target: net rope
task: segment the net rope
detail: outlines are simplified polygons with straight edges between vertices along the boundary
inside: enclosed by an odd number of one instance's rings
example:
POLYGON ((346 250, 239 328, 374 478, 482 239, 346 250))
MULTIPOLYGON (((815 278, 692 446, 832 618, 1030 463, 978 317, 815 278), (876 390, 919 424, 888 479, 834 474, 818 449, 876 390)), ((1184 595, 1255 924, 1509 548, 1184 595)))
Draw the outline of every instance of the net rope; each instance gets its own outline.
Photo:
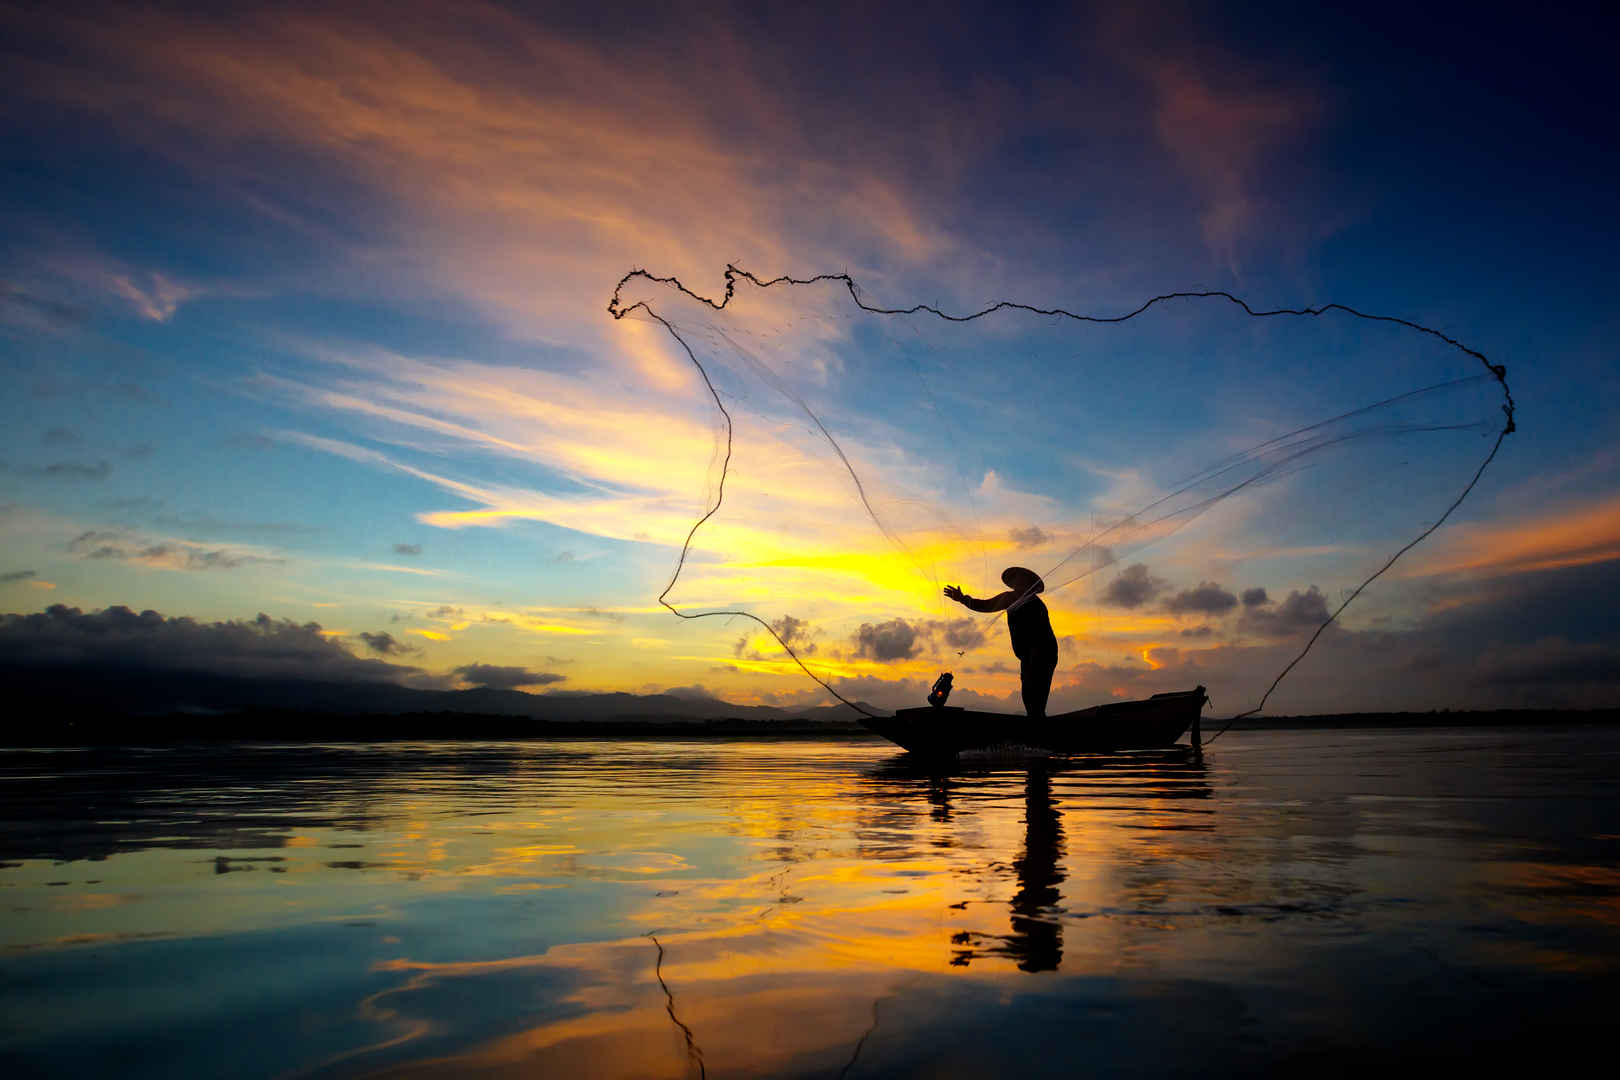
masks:
MULTIPOLYGON (((953 314, 931 303, 889 308, 868 303, 849 273, 824 273, 803 279, 785 275, 764 279, 731 263, 724 270, 724 292, 719 301, 692 290, 675 276, 658 276, 638 267, 621 277, 606 308, 616 321, 640 311, 662 326, 692 363, 725 423, 725 447, 713 501, 688 530, 670 578, 656 600, 679 619, 742 618, 759 625, 804 673, 844 705, 869 718, 882 716, 849 698, 813 670, 775 627, 759 616, 739 608, 688 613, 667 599, 679 581, 698 531, 721 509, 734 450, 735 423, 706 367, 674 324, 644 300, 626 304, 623 290, 636 279, 667 287, 719 313, 731 305, 739 280, 761 289, 836 283, 844 288, 857 309, 873 315, 899 317, 926 314, 949 323, 970 323, 1006 310, 1093 324, 1118 324, 1133 320, 1156 307, 1180 300, 1215 299, 1227 301, 1251 319, 1316 318, 1335 311, 1367 322, 1397 325, 1433 338, 1477 362, 1485 369, 1480 375, 1449 380, 1398 395, 1289 432, 1220 461, 1121 521, 1093 535, 1048 571, 1050 575, 1127 524, 1143 525, 1143 515, 1280 447, 1285 451, 1278 464, 1145 524, 1183 518, 1177 529, 1208 507, 1265 478, 1307 453, 1366 434, 1358 433, 1288 446, 1290 441, 1400 401, 1470 382, 1493 378, 1502 391, 1502 426, 1471 478, 1440 515, 1366 578, 1323 620, 1296 655, 1279 672, 1254 708, 1233 715, 1206 743, 1221 737, 1234 722, 1262 711, 1273 692, 1356 598, 1403 556, 1442 526, 1476 487, 1508 436, 1516 430, 1516 406, 1503 366, 1443 331, 1400 317, 1367 312, 1336 302, 1313 307, 1259 309, 1225 290, 1177 291, 1154 296, 1122 315, 1093 315, 1005 300, 966 314, 953 314)), ((865 512, 882 534, 904 552, 906 547, 873 508, 865 485, 842 445, 801 396, 773 377, 772 385, 797 405, 829 444, 852 481, 865 512)), ((1476 425, 1421 425, 1378 428, 1382 433, 1465 429, 1476 425)), ((1097 571, 1110 559, 1058 583, 1054 591, 1097 571)), ((1012 601, 1017 607, 1036 595, 1033 586, 1012 601)))

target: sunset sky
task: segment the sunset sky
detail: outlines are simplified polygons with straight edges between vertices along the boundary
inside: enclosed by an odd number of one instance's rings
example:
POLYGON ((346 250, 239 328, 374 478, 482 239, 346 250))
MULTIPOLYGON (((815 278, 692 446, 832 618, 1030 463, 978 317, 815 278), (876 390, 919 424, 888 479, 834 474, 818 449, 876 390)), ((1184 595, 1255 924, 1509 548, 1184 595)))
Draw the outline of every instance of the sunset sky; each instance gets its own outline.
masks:
MULTIPOLYGON (((702 691, 737 703, 818 704, 832 700, 744 619, 680 620, 658 605, 690 527, 713 502, 726 427, 681 342, 644 311, 611 317, 615 284, 636 267, 719 301, 731 263, 763 278, 848 273, 870 306, 973 312, 1001 300, 1113 316, 1169 291, 1229 290, 1261 310, 1337 303, 1434 327, 1506 366, 1520 426, 1453 519, 1370 589, 1274 697, 1268 711, 1620 704, 1620 368, 1611 25, 1467 9, 1425 31, 1379 15, 1166 5, 953 8, 940 16, 758 5, 673 6, 330 4, 4 7, 0 422, 0 640, 9 654, 246 671, 274 650, 309 660, 309 676, 556 691, 702 691), (93 614, 120 605, 165 622, 93 614)), ((1435 519, 1471 476, 1500 426, 1500 388, 1488 378, 1346 424, 1349 437, 1208 510, 1171 537, 1129 526, 1076 555, 1088 539, 1232 455, 1292 430, 1483 368, 1432 337, 1342 317, 1257 323, 1222 301, 1178 302, 1114 329, 1010 313, 969 324, 863 314, 839 283, 762 290, 744 280, 722 313, 640 277, 623 288, 682 332, 733 412, 734 473, 669 599, 684 611, 741 608, 773 623, 842 692, 886 706, 918 703, 939 670, 956 670, 960 701, 1016 710, 1018 681, 1004 632, 938 597, 944 582, 987 596, 1008 563, 1055 571, 1048 601, 1062 645, 1055 708, 1207 684, 1219 714, 1249 707, 1337 599, 1435 519), (1400 424, 1451 429, 1439 436, 1387 434, 1400 424)))

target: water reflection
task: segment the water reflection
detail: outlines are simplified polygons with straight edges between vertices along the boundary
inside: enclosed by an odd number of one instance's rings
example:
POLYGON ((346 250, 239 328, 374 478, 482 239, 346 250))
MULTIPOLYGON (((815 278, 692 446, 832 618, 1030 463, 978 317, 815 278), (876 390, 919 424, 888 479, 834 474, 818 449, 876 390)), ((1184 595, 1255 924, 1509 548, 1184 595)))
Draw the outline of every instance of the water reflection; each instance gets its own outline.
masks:
MULTIPOLYGON (((1060 970, 1063 954, 1064 823, 1053 781, 1066 776, 1088 782, 1089 795, 1140 800, 1151 807, 1163 800, 1210 799, 1214 789, 1207 783, 1204 759, 1197 751, 1176 749, 1135 754, 1062 758, 1033 757, 1023 764, 943 766, 906 755, 872 770, 872 777, 891 795, 910 784, 925 797, 932 821, 946 825, 953 820, 952 797, 955 789, 995 780, 1006 781, 1022 772, 1022 844, 1010 867, 1015 886, 1009 901, 1009 930, 1005 933, 960 929, 950 935, 950 965, 967 968, 976 959, 991 957, 1010 959, 1018 970, 1031 973, 1060 970)), ((1185 822, 1165 812, 1137 827, 1179 830, 1210 829, 1208 821, 1185 822)), ((1006 864, 991 859, 980 868, 986 880, 1005 876, 1006 864)), ((943 847, 956 846, 948 831, 933 841, 943 847)), ((972 901, 958 901, 952 908, 967 910, 972 901)))
POLYGON ((1025 785, 1026 829, 1024 849, 1014 864, 1019 888, 1012 900, 1011 933, 1006 942, 1008 953, 1021 971, 1032 972, 1058 970, 1062 955, 1062 924, 1048 915, 1057 909, 1061 899, 1059 887, 1065 876, 1059 868, 1063 838, 1061 821, 1051 794, 1050 776, 1046 768, 1034 767, 1029 770, 1025 785))
POLYGON ((1168 1073, 1218 1061, 1230 1072, 1353 1044, 1407 1045, 1467 1030, 1530 1031, 1554 1012, 1577 1018, 1613 990, 1620 956, 1620 821, 1611 774, 1585 732, 1557 753, 1481 736, 1310 734, 1223 741, 1219 753, 970 761, 940 772, 868 743, 639 742, 181 749, 72 756, 0 754, 0 1000, 12 1032, 0 1049, 37 1073, 93 1075, 115 1053, 135 1077, 219 1072, 210 1047, 234 1039, 239 1075, 606 1076, 1066 1075, 1078 1069, 1168 1073))
POLYGON ((951 936, 954 948, 950 964, 966 968, 976 956, 992 954, 1013 958, 1019 970, 1029 972, 1056 971, 1062 961, 1062 926, 1056 917, 1062 896, 1058 887, 1065 877, 1059 867, 1063 839, 1062 824, 1051 791, 1049 770, 1042 765, 1029 768, 1025 784, 1025 837, 1023 849, 1014 862, 1018 887, 1011 901, 1010 933, 996 938, 963 930, 951 936))

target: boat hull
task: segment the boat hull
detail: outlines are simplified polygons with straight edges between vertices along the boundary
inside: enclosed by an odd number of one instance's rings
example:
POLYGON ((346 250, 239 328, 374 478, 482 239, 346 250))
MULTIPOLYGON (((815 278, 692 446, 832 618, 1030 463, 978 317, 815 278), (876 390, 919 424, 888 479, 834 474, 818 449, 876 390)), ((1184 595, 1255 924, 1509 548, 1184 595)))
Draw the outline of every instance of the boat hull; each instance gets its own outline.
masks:
POLYGON ((909 751, 926 756, 953 756, 964 751, 1016 744, 1055 753, 1091 753, 1171 747, 1198 720, 1207 698, 1202 685, 1192 690, 1164 693, 1138 701, 1114 702, 1035 720, 1020 715, 980 712, 954 707, 923 707, 898 710, 893 717, 862 717, 861 724, 909 751))

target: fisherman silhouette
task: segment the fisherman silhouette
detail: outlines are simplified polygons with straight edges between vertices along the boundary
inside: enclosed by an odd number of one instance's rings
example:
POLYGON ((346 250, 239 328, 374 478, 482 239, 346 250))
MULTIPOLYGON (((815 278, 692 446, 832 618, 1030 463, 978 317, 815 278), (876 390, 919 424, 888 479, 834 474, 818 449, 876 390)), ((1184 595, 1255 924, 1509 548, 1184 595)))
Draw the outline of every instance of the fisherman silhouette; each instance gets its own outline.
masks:
POLYGON ((1021 662, 1022 696, 1027 716, 1034 718, 1043 718, 1057 661, 1057 646, 1047 609, 1037 595, 1044 590, 1044 581, 1028 568, 1014 566, 1004 570, 1000 578, 1009 590, 989 599, 975 599, 953 584, 943 588, 944 595, 975 611, 987 613, 1005 610, 1013 652, 1021 662))

